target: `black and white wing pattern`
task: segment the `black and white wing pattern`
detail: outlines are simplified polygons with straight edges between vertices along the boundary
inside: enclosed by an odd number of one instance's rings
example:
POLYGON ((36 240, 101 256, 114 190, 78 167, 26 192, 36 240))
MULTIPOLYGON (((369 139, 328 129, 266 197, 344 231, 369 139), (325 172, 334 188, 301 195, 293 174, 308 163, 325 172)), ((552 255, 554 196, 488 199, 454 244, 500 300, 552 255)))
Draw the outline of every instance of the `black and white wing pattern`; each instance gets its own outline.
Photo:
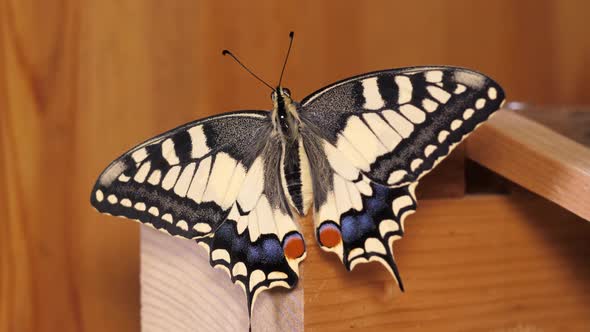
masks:
POLYGON ((133 219, 169 234, 195 240, 208 251, 211 265, 226 271, 233 282, 241 286, 247 294, 249 313, 259 292, 277 286, 292 288, 298 281, 298 265, 305 255, 305 244, 281 190, 279 174, 280 138, 273 135, 269 111, 241 111, 213 117, 186 124, 149 140, 135 147, 111 163, 99 177, 92 191, 91 203, 100 212, 133 219))
POLYGON ((375 260, 384 263, 402 286, 391 251, 391 242, 402 236, 404 231, 403 219, 416 210, 414 190, 418 180, 449 154, 456 145, 500 107, 504 99, 504 93, 498 84, 482 74, 462 68, 446 67, 412 67, 366 74, 335 83, 310 95, 302 101, 300 115, 304 125, 302 130, 314 183, 315 224, 317 238, 322 248, 336 253, 348 269, 352 269, 356 264, 375 260))

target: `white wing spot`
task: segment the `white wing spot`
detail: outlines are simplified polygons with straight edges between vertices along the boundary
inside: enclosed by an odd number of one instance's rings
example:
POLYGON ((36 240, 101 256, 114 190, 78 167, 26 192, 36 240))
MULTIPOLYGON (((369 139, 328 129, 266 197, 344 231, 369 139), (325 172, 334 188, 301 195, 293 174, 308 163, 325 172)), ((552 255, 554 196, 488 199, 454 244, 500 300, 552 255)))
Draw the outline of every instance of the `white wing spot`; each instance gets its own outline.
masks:
POLYGON ((268 279, 272 280, 283 279, 287 279, 288 277, 288 275, 286 273, 278 271, 274 271, 270 273, 269 272, 268 279))
POLYGON ((225 152, 219 152, 215 157, 214 163, 207 184, 207 186, 203 195, 203 201, 213 201, 219 205, 223 204, 223 199, 230 183, 231 176, 238 162, 225 152))
POLYGON ((405 170, 396 170, 391 173, 387 181, 387 183, 391 185, 394 184, 395 184, 401 181, 407 173, 405 170))
POLYGON ((116 204, 118 201, 117 197, 114 195, 112 194, 107 197, 108 202, 112 204, 116 204))
POLYGON ((426 116, 425 112, 415 106, 411 104, 405 104, 407 105, 402 105, 400 108, 401 113, 407 118, 414 123, 418 124, 424 122, 426 118, 426 116))
POLYGON ((252 272, 250 276, 249 287, 250 290, 253 290, 255 286, 262 282, 266 279, 264 272, 261 270, 256 270, 252 272))
POLYGON ((188 231, 188 227, 189 229, 187 222, 185 220, 181 220, 177 222, 176 226, 181 229, 185 231, 188 231))
POLYGON ((132 153, 131 156, 135 163, 139 163, 141 162, 148 156, 147 151, 145 148, 140 148, 132 153))
POLYGON ((399 230, 399 226, 394 220, 388 219, 380 222, 379 226, 379 230, 380 234, 383 238, 389 233, 398 231, 399 230))
POLYGON ((437 109, 439 104, 432 100, 428 98, 426 98, 422 100, 422 105, 429 113, 433 112, 437 109))
POLYGON ((381 95, 380 95, 378 86, 377 81, 377 77, 373 77, 366 79, 362 80, 363 91, 363 95, 365 100, 364 108, 371 110, 378 110, 384 106, 384 102, 381 95))
POLYGON ((251 166, 246 175, 242 185, 242 189, 238 195, 237 200, 241 208, 245 211, 250 211, 255 208, 255 206, 263 190, 264 184, 264 168, 262 158, 258 156, 251 166))
POLYGON ((134 180, 139 183, 143 183, 145 180, 149 172, 151 165, 152 164, 148 161, 142 164, 137 172, 134 177, 134 180))
POLYGON ((131 207, 132 205, 132 203, 130 199, 126 198, 125 198, 121 200, 120 204, 123 206, 127 207, 131 207))
POLYGON ((476 109, 479 109, 477 110, 484 108, 485 104, 486 104, 486 100, 483 98, 481 98, 477 100, 475 105, 476 109))
POLYGON ((365 242, 365 250, 368 252, 373 252, 385 255, 387 253, 385 248, 383 244, 376 238, 368 238, 365 242))
POLYGON ((159 217, 159 211, 157 207, 153 206, 148 209, 148 213, 149 213, 157 217, 158 215, 159 217))
POLYGON ((202 125, 197 125, 187 130, 190 136, 192 145, 192 150, 191 154, 192 158, 197 159, 202 157, 211 151, 206 144, 207 140, 206 136, 203 130, 202 125))
POLYGON ((100 189, 96 191, 95 194, 96 199, 98 202, 102 202, 104 198, 104 194, 103 193, 100 189))
POLYGON ((414 130, 414 125, 409 121, 401 115, 396 112, 392 110, 386 110, 382 112, 382 114, 392 127, 404 138, 408 138, 414 130))
POLYGON ((465 120, 469 120, 467 119, 471 118, 474 113, 474 110, 470 108, 469 108, 465 110, 463 114, 463 119, 465 120))
POLYGON ((337 173, 344 178, 348 180, 354 180, 358 178, 359 171, 349 162, 347 160, 340 151, 336 149, 333 145, 324 140, 323 143, 323 147, 330 165, 334 170, 337 173))
POLYGON ((168 137, 162 144, 162 155, 170 165, 175 165, 179 163, 180 162, 175 150, 175 145, 172 139, 168 137))
POLYGON ((385 154, 387 151, 385 147, 373 133, 358 116, 351 116, 348 120, 344 129, 342 132, 344 138, 339 138, 337 145, 339 149, 342 145, 341 141, 346 140, 370 163, 374 162, 378 156, 385 154))
POLYGON ((260 198, 256 207, 256 213, 258 218, 258 222, 259 230, 260 234, 276 234, 277 231, 274 218, 273 211, 265 194, 260 197, 260 198))
POLYGON ((242 164, 238 162, 231 176, 231 179, 224 197, 222 203, 220 204, 223 209, 229 208, 235 201, 242 187, 242 185, 246 176, 246 169, 242 164))
POLYGON ((121 182, 128 182, 130 179, 130 177, 122 173, 119 177, 118 180, 121 182))
POLYGON ((170 168, 168 172, 165 176, 162 182, 162 188, 166 190, 168 190, 172 188, 176 182, 178 178, 180 171, 181 167, 178 165, 176 165, 171 168, 170 168))
POLYGON ((194 231, 195 230, 201 233, 209 233, 212 229, 209 224, 205 223, 198 223, 193 226, 194 231))
POLYGON ((392 210, 397 217, 400 211, 400 210, 413 204, 413 202, 410 196, 404 195, 393 200, 392 205, 392 210))
POLYGON ((445 130, 441 130, 439 134, 438 132, 438 142, 441 143, 445 141, 449 135, 450 134, 449 132, 445 130))
POLYGON ((187 196, 197 203, 201 203, 203 194, 209 177, 210 168, 211 164, 211 157, 207 157, 200 162, 197 170, 193 178, 188 191, 187 196))
POLYGON ((159 170, 154 170, 149 177, 147 181, 151 184, 154 185, 155 185, 159 184, 161 177, 161 171, 159 170))
POLYGON ((231 262, 229 253, 227 250, 223 249, 217 249, 212 251, 211 256, 213 261, 218 260, 222 260, 228 262, 226 263, 230 263, 231 262))
POLYGON ((424 151, 425 157, 429 157, 436 149, 436 146, 432 145, 428 145, 425 149, 424 151))
POLYGON ((411 170, 414 171, 420 167, 422 165, 423 161, 422 159, 418 158, 412 161, 410 165, 411 170))
POLYGON ((398 133, 394 131, 392 127, 376 113, 367 113, 362 116, 368 124, 371 129, 375 134, 381 142, 389 151, 393 151, 396 146, 401 142, 402 138, 398 133))
POLYGON ((195 164, 194 162, 186 166, 179 177, 177 182, 174 187, 174 191, 177 195, 181 197, 185 197, 189 187, 192 180, 195 169, 195 164))
POLYGON ((460 120, 453 120, 451 124, 451 130, 456 130, 462 125, 462 121, 460 120))
POLYGON ((134 205, 134 208, 139 211, 144 211, 146 210, 146 206, 145 203, 141 202, 139 202, 134 205))
POLYGON ((497 91, 494 87, 490 87, 488 90, 488 96, 491 100, 495 100, 497 97, 497 91))
POLYGON ((163 220, 169 223, 173 223, 173 219, 171 214, 167 213, 165 214, 160 218, 163 220))
POLYGON ((413 88, 410 80, 407 76, 403 76, 399 75, 401 76, 395 76, 395 82, 398 86, 398 104, 404 104, 411 101, 413 88))
POLYGON ((247 269, 246 265, 242 262, 238 262, 233 266, 232 271, 232 275, 235 276, 246 276, 247 274, 247 269))
POLYGON ((457 84, 457 86, 454 91, 453 93, 458 95, 466 91, 466 86, 465 86, 461 84, 457 84))
POLYGON ((354 248, 349 252, 348 259, 349 261, 355 258, 356 257, 360 256, 365 253, 365 250, 362 248, 354 248))
POLYGON ((445 103, 450 99, 451 95, 451 94, 440 88, 435 86, 428 86, 427 89, 430 94, 436 99, 440 102, 444 104, 445 103))
POLYGON ((427 71, 425 74, 425 78, 427 82, 435 83, 440 82, 441 82, 443 77, 443 73, 444 72, 436 70, 438 71, 427 71))

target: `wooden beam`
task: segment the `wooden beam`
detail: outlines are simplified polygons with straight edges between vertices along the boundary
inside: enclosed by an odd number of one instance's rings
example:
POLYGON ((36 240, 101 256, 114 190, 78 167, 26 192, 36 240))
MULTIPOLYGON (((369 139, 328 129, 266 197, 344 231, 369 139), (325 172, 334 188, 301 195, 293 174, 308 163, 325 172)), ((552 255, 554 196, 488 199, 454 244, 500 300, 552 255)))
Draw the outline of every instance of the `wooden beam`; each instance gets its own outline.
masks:
POLYGON ((467 140, 467 157, 535 193, 590 221, 590 149, 548 128, 513 111, 501 110, 467 140))

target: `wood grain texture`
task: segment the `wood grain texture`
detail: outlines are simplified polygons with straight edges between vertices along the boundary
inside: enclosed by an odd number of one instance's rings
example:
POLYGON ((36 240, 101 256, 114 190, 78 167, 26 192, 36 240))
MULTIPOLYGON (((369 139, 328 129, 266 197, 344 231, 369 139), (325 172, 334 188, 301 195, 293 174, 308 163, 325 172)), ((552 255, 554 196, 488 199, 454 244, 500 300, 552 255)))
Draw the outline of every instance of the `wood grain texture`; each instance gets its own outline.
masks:
MULTIPOLYGON (((487 168, 575 213, 590 222, 590 148, 557 133, 540 124, 514 112, 502 110, 470 137, 467 143, 467 156, 487 168)), ((579 130, 586 130, 581 126, 579 130)))
MULTIPOLYGON (((578 217, 540 198, 529 194, 521 197, 483 196, 452 200, 427 200, 419 203, 418 212, 407 219, 405 238, 394 243, 394 252, 406 289, 406 293, 400 293, 395 283, 383 267, 375 263, 361 265, 352 272, 347 272, 335 256, 321 251, 317 246, 308 246, 308 257, 305 262, 305 331, 341 331, 346 330, 403 331, 581 331, 590 326, 590 268, 586 262, 590 249, 587 245, 590 234, 590 225, 578 217)), ((308 233, 306 239, 311 239, 313 235, 308 233)))
POLYGON ((138 233, 136 225, 97 214, 88 204, 89 190, 100 171, 121 152, 141 140, 194 119, 235 109, 269 109, 269 93, 220 54, 222 48, 231 48, 263 77, 276 81, 287 42, 286 33, 292 29, 298 33, 285 81, 297 99, 335 80, 370 70, 422 64, 451 64, 475 68, 492 76, 504 85, 510 99, 549 103, 589 103, 587 62, 590 45, 585 35, 590 4, 585 1, 479 1, 463 0, 444 3, 436 1, 340 1, 337 6, 329 2, 264 0, 253 3, 233 1, 151 0, 92 1, 88 0, 0 0, 0 199, 0 331, 135 331, 139 330, 138 233))

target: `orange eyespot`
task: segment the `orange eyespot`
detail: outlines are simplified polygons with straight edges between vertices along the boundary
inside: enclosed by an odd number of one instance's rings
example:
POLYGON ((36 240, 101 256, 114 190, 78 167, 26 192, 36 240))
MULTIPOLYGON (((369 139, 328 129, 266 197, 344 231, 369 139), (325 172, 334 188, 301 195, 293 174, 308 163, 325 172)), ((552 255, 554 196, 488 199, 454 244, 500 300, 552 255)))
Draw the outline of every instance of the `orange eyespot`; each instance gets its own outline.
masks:
POLYGON ((300 234, 294 233, 286 237, 284 242, 283 247, 285 255, 288 259, 295 259, 301 257, 305 252, 305 245, 303 239, 300 234))
POLYGON ((342 239, 340 231, 336 225, 331 223, 325 223, 319 227, 318 233, 319 241, 323 246, 331 248, 336 246, 341 243, 342 239))

